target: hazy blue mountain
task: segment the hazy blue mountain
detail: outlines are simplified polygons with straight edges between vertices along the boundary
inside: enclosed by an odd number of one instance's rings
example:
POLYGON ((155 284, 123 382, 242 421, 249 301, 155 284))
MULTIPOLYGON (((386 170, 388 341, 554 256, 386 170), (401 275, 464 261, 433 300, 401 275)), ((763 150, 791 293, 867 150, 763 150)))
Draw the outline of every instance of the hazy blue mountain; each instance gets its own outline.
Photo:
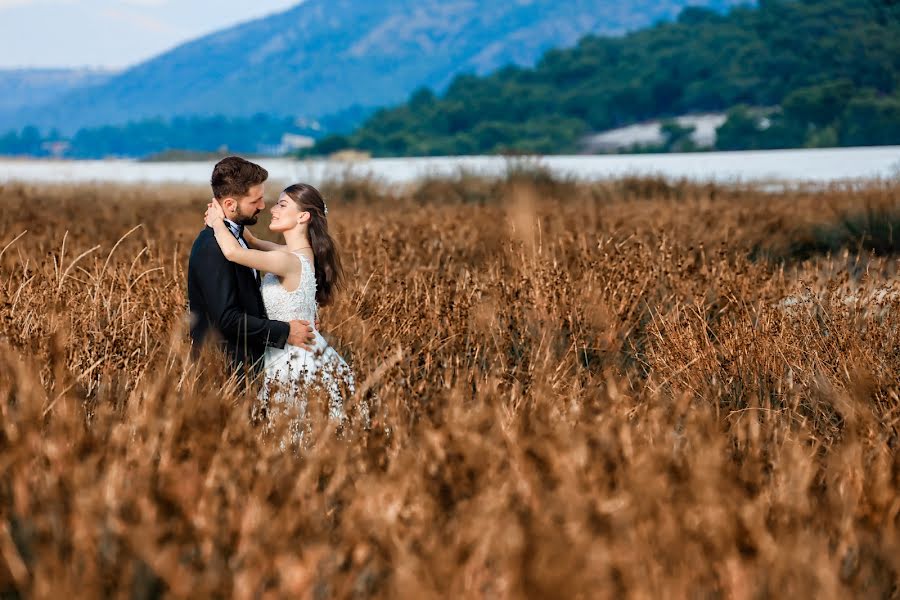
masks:
POLYGON ((30 106, 39 106, 57 99, 76 89, 84 88, 105 83, 116 73, 110 71, 87 69, 13 69, 0 71, 0 112, 8 112, 30 106))
POLYGON ((587 32, 621 33, 675 17, 685 5, 702 5, 722 10, 745 0, 494 0, 308 0, 290 10, 202 37, 121 73, 100 86, 74 91, 57 100, 0 119, 0 128, 29 123, 71 131, 77 128, 159 116, 222 114, 232 116, 245 116, 260 112, 276 115, 316 117, 335 113, 353 106, 376 106, 399 102, 420 85, 442 90, 458 72, 486 73, 509 63, 531 64, 548 48, 571 46, 587 32))

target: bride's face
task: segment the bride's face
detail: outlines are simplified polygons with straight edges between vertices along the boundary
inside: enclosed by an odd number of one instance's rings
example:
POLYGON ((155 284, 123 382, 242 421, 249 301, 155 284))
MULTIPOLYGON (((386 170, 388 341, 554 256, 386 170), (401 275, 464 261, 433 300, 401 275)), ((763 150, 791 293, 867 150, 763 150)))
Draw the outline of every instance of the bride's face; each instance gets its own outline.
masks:
POLYGON ((287 231, 307 221, 309 216, 307 212, 301 211, 293 199, 282 193, 278 200, 271 209, 272 219, 269 227, 271 231, 280 232, 287 231))

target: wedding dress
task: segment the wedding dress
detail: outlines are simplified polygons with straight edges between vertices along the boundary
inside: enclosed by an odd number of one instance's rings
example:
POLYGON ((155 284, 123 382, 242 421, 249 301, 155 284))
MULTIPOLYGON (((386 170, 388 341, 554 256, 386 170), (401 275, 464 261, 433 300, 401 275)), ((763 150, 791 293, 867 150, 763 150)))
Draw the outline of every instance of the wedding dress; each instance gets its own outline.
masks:
MULTIPOLYGON (((267 408, 270 421, 278 415, 291 412, 295 415, 290 424, 292 442, 302 441, 308 399, 307 393, 312 386, 322 386, 329 398, 329 414, 332 419, 343 421, 345 417, 343 398, 345 393, 351 396, 355 391, 355 382, 353 372, 341 356, 329 345, 318 331, 314 330, 314 340, 311 351, 288 344, 282 349, 268 347, 265 352, 265 379, 259 398, 267 408)), ((287 291, 281 284, 277 276, 271 273, 266 274, 261 283, 261 291, 268 318, 281 321, 304 320, 314 324, 317 314, 315 270, 307 257, 295 252, 302 265, 300 282, 295 291, 287 291)))

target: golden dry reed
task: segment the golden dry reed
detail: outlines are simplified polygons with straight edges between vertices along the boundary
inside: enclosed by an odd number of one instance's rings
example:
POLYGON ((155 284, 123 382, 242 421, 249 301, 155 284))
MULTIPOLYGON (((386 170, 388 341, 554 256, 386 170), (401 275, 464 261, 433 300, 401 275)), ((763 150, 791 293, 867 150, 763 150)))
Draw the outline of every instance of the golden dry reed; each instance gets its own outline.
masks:
POLYGON ((285 452, 251 415, 255 391, 237 387, 212 351, 195 364, 186 357, 186 258, 210 192, 202 188, 2 185, 0 193, 0 592, 4 598, 114 597, 119 598, 897 598, 900 581, 900 461, 898 457, 900 321, 893 223, 900 223, 900 182, 778 191, 634 179, 591 185, 562 181, 523 168, 496 182, 467 175, 396 191, 364 182, 334 183, 325 190, 350 282, 337 305, 323 312, 323 330, 356 370, 361 389, 350 404, 351 421, 339 431, 330 426, 319 401, 307 446, 285 452), (372 408, 369 429, 353 409, 363 400, 372 408))

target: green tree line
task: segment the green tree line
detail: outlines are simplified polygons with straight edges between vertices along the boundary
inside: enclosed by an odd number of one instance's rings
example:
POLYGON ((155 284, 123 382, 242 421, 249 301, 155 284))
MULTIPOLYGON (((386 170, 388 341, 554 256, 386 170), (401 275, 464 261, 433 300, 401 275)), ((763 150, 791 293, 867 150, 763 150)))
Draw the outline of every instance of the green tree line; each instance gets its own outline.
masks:
MULTIPOLYGON (((578 152, 583 135, 647 120, 707 111, 728 112, 728 119, 718 132, 717 147, 731 149, 900 144, 900 4, 894 0, 761 0, 757 6, 738 7, 724 15, 705 8, 686 8, 675 22, 664 23, 620 37, 587 36, 574 48, 548 51, 534 68, 506 67, 488 76, 459 75, 440 97, 426 88, 415 92, 404 105, 378 111, 351 135, 332 135, 321 139, 312 152, 322 155, 349 148, 370 152, 376 156, 487 154, 511 152, 538 153, 578 152)), ((670 138, 683 132, 667 131, 670 138)))
POLYGON ((69 138, 54 131, 44 134, 32 125, 0 136, 0 154, 7 155, 48 156, 53 152, 52 143, 62 142, 66 145, 62 155, 72 158, 142 157, 173 150, 187 150, 199 152, 215 152, 221 149, 242 153, 267 153, 279 145, 284 133, 315 134, 292 119, 259 114, 249 118, 234 118, 222 116, 163 119, 150 119, 123 124, 82 129, 69 138))

